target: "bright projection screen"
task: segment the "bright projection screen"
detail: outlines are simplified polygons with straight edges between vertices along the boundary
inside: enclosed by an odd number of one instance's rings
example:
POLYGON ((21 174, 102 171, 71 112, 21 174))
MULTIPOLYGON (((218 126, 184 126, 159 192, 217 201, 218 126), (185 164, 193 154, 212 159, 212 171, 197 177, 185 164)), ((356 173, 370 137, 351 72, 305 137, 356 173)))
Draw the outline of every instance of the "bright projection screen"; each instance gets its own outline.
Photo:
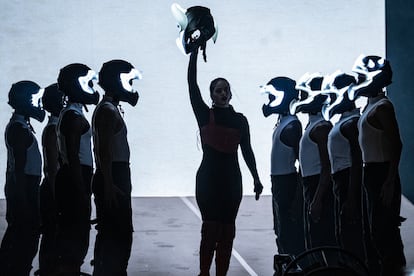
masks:
MULTIPOLYGON (((7 94, 12 84, 25 79, 34 81, 43 87, 55 82, 60 68, 70 63, 81 62, 98 72, 102 63, 112 59, 126 59, 143 72, 143 78, 134 85, 140 91, 140 98, 136 108, 123 104, 131 152, 131 165, 133 188, 133 196, 187 196, 195 194, 195 175, 202 156, 197 125, 189 102, 186 73, 189 59, 176 48, 175 40, 178 36, 177 24, 170 10, 171 2, 163 0, 113 1, 108 0, 32 1, 1 1, 0 47, 0 125, 3 132, 13 110, 7 103, 7 94)), ((207 48, 207 63, 203 62, 200 55, 198 67, 198 82, 206 102, 210 104, 208 88, 211 79, 221 76, 228 79, 232 86, 233 98, 231 103, 237 111, 242 112, 249 120, 252 143, 260 176, 264 186, 264 194, 270 194, 270 159, 271 137, 277 117, 264 118, 260 110, 265 98, 259 94, 259 86, 266 84, 272 77, 287 76, 296 80, 306 72, 333 73, 337 68, 349 73, 356 57, 362 54, 385 55, 385 12, 384 1, 371 0, 365 1, 352 0, 344 1, 319 0, 313 1, 283 0, 267 0, 189 1, 176 2, 185 8, 197 5, 209 7, 219 27, 219 33, 216 45, 209 41, 207 48)), ((7 156, 3 133, 0 139, 0 197, 3 197, 7 156)), ((245 196, 253 194, 253 180, 239 152, 245 196)), ((47 120, 40 124, 32 120, 40 145, 40 137, 47 120)), ((300 116, 305 127, 307 116, 300 116)), ((86 117, 91 118, 93 106, 86 117)))

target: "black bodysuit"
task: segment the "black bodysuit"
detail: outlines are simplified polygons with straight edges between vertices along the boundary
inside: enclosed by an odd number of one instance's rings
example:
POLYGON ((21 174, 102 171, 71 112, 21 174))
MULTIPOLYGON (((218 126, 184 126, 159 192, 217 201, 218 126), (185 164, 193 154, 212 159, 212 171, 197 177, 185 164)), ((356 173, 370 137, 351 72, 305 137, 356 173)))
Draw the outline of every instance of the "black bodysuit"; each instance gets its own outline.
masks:
MULTIPOLYGON (((198 90, 194 91, 190 91, 190 98, 200 131, 202 143, 203 154, 203 158, 196 177, 196 199, 202 215, 203 221, 217 221, 225 223, 234 223, 242 197, 242 181, 240 169, 238 161, 237 145, 240 144, 241 149, 249 168, 255 167, 255 162, 253 153, 250 144, 249 126, 246 118, 240 113, 235 112, 232 107, 224 108, 215 107, 211 109, 205 104, 198 90)), ((257 173, 254 168, 253 176, 257 178, 257 173)))

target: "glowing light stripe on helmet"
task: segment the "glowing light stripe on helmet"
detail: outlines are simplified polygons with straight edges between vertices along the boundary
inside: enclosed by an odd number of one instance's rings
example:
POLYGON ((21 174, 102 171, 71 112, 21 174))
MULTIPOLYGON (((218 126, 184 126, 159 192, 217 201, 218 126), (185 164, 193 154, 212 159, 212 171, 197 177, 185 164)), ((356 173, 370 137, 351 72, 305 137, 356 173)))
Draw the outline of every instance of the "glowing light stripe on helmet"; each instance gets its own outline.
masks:
POLYGON ((188 24, 188 20, 186 14, 186 9, 182 8, 179 4, 175 3, 174 2, 171 6, 171 10, 174 17, 177 21, 177 26, 180 30, 179 36, 176 40, 176 44, 180 51, 185 55, 187 55, 187 54, 184 48, 184 33, 186 28, 188 24))
POLYGON ((42 98, 45 90, 42 87, 37 93, 33 94, 32 93, 32 97, 31 102, 33 106, 39 108, 43 108, 42 102, 42 98))
POLYGON ((98 80, 98 76, 96 72, 92 70, 88 70, 87 74, 84 76, 79 77, 78 80, 83 91, 90 94, 94 94, 95 92, 91 86, 89 86, 89 82, 93 80, 98 80))
MULTIPOLYGON (((349 89, 348 94, 350 100, 355 100, 355 95, 356 91, 362 88, 369 86, 372 82, 375 76, 382 72, 380 71, 382 70, 370 71, 369 72, 368 68, 373 68, 375 67, 375 63, 371 60, 369 61, 367 65, 365 65, 364 61, 365 55, 361 54, 356 60, 353 66, 352 71, 356 73, 364 75, 367 78, 362 83, 354 85, 349 89)), ((380 63, 384 63, 385 61, 383 58, 378 61, 380 63)))
MULTIPOLYGON (((292 115, 296 113, 296 110, 298 106, 307 104, 311 103, 316 96, 320 94, 320 91, 315 91, 311 89, 310 84, 310 82, 315 78, 319 78, 317 77, 323 78, 322 74, 318 72, 310 74, 311 73, 307 72, 297 81, 295 88, 296 89, 300 91, 304 91, 308 94, 307 98, 302 100, 301 97, 301 93, 299 93, 299 100, 292 101, 289 106, 289 110, 292 115)), ((330 98, 328 97, 327 101, 330 98)))
POLYGON ((275 100, 274 100, 270 103, 269 104, 270 107, 274 107, 278 106, 282 103, 285 92, 283 91, 278 90, 272 85, 266 85, 260 87, 260 93, 263 95, 271 94, 271 95, 275 96, 275 100))
POLYGON ((134 92, 132 85, 130 82, 131 80, 138 79, 138 80, 142 79, 142 73, 138 70, 134 68, 133 67, 129 73, 121 73, 120 75, 121 83, 124 89, 129 92, 134 92))
POLYGON ((333 73, 325 77, 323 81, 322 86, 321 94, 329 96, 328 97, 329 101, 325 102, 325 103, 322 108, 322 114, 325 120, 329 120, 330 118, 330 111, 336 106, 341 103, 344 97, 344 94, 348 92, 349 86, 344 87, 340 89, 337 88, 334 84, 335 81, 337 77, 343 74, 345 74, 340 70, 338 70, 333 73), (334 94, 337 96, 335 101, 331 103, 330 94, 334 94))
POLYGON ((171 6, 171 10, 176 20, 177 20, 178 26, 180 29, 180 31, 184 31, 186 28, 188 24, 188 20, 186 14, 187 10, 183 8, 178 4, 177 3, 173 3, 171 6))

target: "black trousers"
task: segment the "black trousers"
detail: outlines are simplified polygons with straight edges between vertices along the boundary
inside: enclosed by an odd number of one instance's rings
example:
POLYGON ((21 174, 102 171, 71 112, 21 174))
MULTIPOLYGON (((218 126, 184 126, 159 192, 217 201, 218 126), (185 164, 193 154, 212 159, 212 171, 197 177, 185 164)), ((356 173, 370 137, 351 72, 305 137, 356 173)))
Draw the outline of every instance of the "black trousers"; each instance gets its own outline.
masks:
POLYGON ((48 178, 44 178, 40 187, 40 207, 41 229, 41 238, 39 250, 39 268, 41 272, 41 275, 48 275, 53 272, 56 268, 58 258, 58 254, 56 246, 57 222, 57 210, 53 192, 51 189, 50 184, 48 178))
POLYGON ((400 227, 403 220, 400 216, 401 200, 401 186, 399 176, 394 183, 394 197, 391 206, 384 206, 380 195, 382 186, 387 176, 389 165, 388 163, 370 163, 364 165, 364 184, 367 192, 368 204, 368 211, 371 236, 374 245, 380 259, 381 267, 381 275, 400 275, 396 273, 407 263, 406 262, 403 250, 403 245, 400 233, 400 227))
POLYGON ((114 162, 112 166, 113 182, 117 189, 116 194, 116 205, 111 206, 111 208, 105 208, 104 201, 104 186, 102 173, 98 168, 94 175, 92 183, 95 200, 97 219, 97 232, 94 251, 94 276, 112 275, 127 276, 127 270, 132 244, 133 223, 132 222, 131 189, 132 190, 129 164, 124 162, 114 162))
MULTIPOLYGON (((342 248, 352 253, 364 262, 365 258, 363 222, 362 199, 362 186, 359 187, 359 190, 355 192, 355 194, 350 195, 349 191, 350 169, 348 168, 337 172, 333 175, 335 200, 335 221, 337 242, 342 248), (349 196, 353 196, 352 200, 356 201, 357 207, 356 214, 345 214, 343 211, 344 206, 351 200, 349 196)), ((362 185, 362 179, 360 184, 362 185)))
POLYGON ((91 187, 92 167, 88 166, 81 166, 82 170, 83 181, 82 182, 83 186, 77 189, 68 166, 64 165, 58 172, 56 179, 56 201, 58 214, 57 221, 56 245, 59 258, 59 266, 69 270, 80 269, 88 250, 89 244, 90 223, 91 209, 91 187))
POLYGON ((323 205, 321 217, 319 222, 314 222, 309 214, 310 206, 317 189, 319 182, 320 175, 314 175, 312 176, 303 177, 304 198, 305 202, 304 204, 305 234, 306 248, 309 249, 321 246, 337 246, 335 234, 334 202, 334 197, 332 189, 329 189, 323 199, 323 205))
POLYGON ((25 175, 26 182, 24 187, 18 187, 16 181, 15 174, 7 172, 6 177, 5 193, 6 201, 6 218, 8 225, 2 240, 0 251, 0 276, 12 276, 17 275, 28 276, 32 267, 32 262, 37 252, 40 233, 39 202, 39 190, 40 176, 33 176, 25 175), (22 207, 21 202, 25 200, 29 206, 22 207))
POLYGON ((274 229, 276 236, 276 241, 279 254, 289 254, 297 256, 299 254, 305 251, 304 234, 303 204, 304 204, 302 183, 298 174, 294 173, 284 175, 271 175, 272 189, 272 204, 274 225, 274 229))

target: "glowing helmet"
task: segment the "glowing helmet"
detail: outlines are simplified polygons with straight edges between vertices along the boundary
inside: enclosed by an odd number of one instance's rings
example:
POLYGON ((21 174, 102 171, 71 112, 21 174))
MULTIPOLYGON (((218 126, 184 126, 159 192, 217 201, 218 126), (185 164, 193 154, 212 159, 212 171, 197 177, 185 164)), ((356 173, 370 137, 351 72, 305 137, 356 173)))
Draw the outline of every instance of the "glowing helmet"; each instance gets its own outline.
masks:
POLYGON ((133 90, 132 83, 134 79, 142 79, 142 74, 136 69, 129 62, 122 60, 112 60, 103 64, 102 68, 100 69, 99 76, 99 85, 104 89, 106 94, 111 96, 117 101, 122 101, 127 102, 133 106, 137 105, 138 97, 139 97, 138 92, 133 90))
POLYGON ((352 71, 358 74, 358 83, 352 87, 349 91, 349 98, 352 100, 360 96, 375 96, 385 87, 392 83, 392 70, 389 61, 381 57, 373 55, 369 56, 360 55, 356 60, 352 69, 352 71))
POLYGON ((211 37, 215 44, 218 33, 218 29, 210 12, 210 9, 202 6, 195 6, 185 9, 174 3, 171 7, 173 15, 177 21, 180 32, 179 37, 176 41, 178 47, 185 55, 193 51, 199 47, 203 50, 204 60, 206 60, 205 53, 206 43, 211 37))
POLYGON ((97 76, 96 72, 91 69, 86 65, 78 63, 74 63, 66 66, 61 69, 57 81, 58 87, 71 102, 85 104, 97 104, 99 100, 99 93, 93 89, 93 80, 97 80, 97 76))
POLYGON ((356 108, 354 101, 351 101, 348 96, 348 91, 356 82, 356 78, 339 70, 337 70, 332 74, 325 77, 322 84, 322 89, 321 93, 330 97, 330 101, 328 101, 323 105, 322 110, 322 114, 327 121, 336 114, 341 114, 346 111, 349 111, 356 108))
POLYGON ((289 106, 292 101, 298 98, 298 91, 295 87, 297 82, 287 77, 282 76, 280 77, 276 77, 272 79, 264 86, 260 90, 262 94, 267 95, 268 99, 268 104, 263 104, 262 108, 263 116, 267 117, 274 113, 279 114, 285 114, 289 113, 289 106))
POLYGON ((13 84, 9 92, 8 97, 9 98, 8 102, 10 106, 14 109, 17 114, 21 114, 27 118, 31 117, 41 122, 45 119, 45 112, 42 108, 41 100, 44 90, 45 89, 41 89, 39 85, 32 81, 24 80, 13 84))
POLYGON ((312 74, 306 73, 297 81, 296 88, 299 92, 299 99, 291 102, 289 107, 291 115, 299 112, 306 113, 316 113, 321 111, 323 105, 329 100, 329 96, 321 94, 321 89, 323 80, 323 76, 319 73, 314 73, 312 74))
POLYGON ((59 90, 58 85, 57 83, 54 83, 45 88, 44 93, 42 98, 43 108, 43 109, 47 111, 52 115, 58 117, 63 107, 63 99, 64 95, 62 91, 59 90))

